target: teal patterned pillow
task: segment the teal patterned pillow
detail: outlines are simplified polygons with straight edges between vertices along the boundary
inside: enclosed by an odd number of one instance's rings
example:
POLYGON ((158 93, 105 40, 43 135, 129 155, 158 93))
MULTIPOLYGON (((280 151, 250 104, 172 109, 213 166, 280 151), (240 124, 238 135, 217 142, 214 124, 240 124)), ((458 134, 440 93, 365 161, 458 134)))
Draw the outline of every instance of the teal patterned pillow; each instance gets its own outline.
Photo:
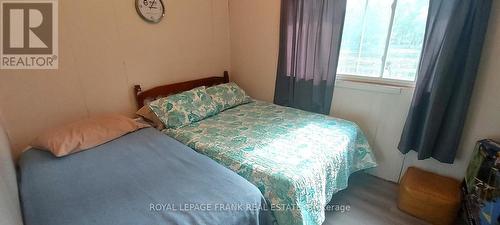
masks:
POLYGON ((239 86, 232 82, 230 83, 222 84, 207 88, 206 91, 217 105, 218 110, 221 111, 243 104, 248 103, 253 101, 239 86))
POLYGON ((213 116, 219 112, 217 109, 217 105, 207 93, 205 87, 200 87, 191 90, 159 99, 150 103, 149 106, 151 109, 165 125, 168 128, 177 128, 199 121, 207 117, 213 116))

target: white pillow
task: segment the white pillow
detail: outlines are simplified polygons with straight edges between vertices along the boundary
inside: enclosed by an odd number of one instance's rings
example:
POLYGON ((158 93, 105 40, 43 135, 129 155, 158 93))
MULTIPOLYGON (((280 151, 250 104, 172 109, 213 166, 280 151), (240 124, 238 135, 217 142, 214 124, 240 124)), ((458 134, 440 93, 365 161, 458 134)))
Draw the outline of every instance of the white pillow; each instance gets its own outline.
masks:
POLYGON ((165 128, 163 123, 157 116, 149 107, 149 102, 148 104, 144 106, 135 113, 137 115, 141 117, 148 122, 154 127, 159 130, 163 130, 165 128))

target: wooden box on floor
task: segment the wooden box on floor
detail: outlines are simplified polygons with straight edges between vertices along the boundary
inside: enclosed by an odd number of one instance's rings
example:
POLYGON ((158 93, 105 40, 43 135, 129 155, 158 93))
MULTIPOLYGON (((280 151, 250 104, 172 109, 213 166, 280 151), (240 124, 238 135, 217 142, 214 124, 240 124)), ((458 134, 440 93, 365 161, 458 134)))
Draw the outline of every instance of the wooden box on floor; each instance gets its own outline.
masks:
POLYGON ((457 217, 458 211, 460 207, 461 199, 460 182, 454 179, 442 176, 415 168, 416 167, 410 167, 406 172, 401 182, 398 202, 398 206, 401 210, 426 221, 436 225, 453 225, 457 217))

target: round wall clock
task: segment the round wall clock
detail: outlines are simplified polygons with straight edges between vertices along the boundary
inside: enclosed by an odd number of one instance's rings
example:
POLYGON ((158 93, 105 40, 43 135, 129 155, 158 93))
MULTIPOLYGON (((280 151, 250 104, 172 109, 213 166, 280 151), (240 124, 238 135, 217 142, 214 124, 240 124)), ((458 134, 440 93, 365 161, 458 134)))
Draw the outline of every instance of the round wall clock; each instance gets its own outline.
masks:
POLYGON ((142 18, 148 22, 155 23, 157 23, 161 21, 165 14, 165 6, 162 0, 136 0, 136 9, 138 13, 142 18))

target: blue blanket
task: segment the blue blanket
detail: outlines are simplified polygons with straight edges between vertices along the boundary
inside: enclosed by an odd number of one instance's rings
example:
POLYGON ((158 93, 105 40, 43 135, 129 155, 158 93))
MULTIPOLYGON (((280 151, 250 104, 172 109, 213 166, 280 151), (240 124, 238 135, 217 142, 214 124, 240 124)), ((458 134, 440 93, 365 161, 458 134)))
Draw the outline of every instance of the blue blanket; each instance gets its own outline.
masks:
POLYGON ((268 211, 262 209, 268 206, 259 190, 240 176, 193 150, 149 127, 127 135, 98 147, 62 158, 55 158, 49 153, 32 149, 23 154, 20 161, 20 192, 25 223, 27 225, 116 225, 209 224, 267 224, 270 218, 268 211))

